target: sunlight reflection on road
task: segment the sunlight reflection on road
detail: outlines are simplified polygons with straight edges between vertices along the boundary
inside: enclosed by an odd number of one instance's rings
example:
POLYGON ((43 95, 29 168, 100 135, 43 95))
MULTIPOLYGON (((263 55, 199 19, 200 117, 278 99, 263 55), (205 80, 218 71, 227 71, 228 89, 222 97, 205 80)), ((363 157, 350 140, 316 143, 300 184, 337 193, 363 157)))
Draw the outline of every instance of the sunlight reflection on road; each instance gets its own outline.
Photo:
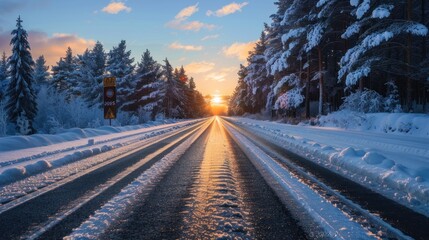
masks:
POLYGON ((228 238, 251 238, 252 227, 246 221, 246 213, 242 207, 243 203, 239 191, 240 187, 237 179, 237 164, 233 158, 232 149, 230 144, 227 140, 225 130, 216 116, 216 120, 210 130, 210 136, 207 143, 203 161, 199 170, 198 176, 191 190, 191 199, 186 203, 187 210, 185 212, 183 235, 184 238, 194 238, 211 239, 214 237, 219 239, 228 238))

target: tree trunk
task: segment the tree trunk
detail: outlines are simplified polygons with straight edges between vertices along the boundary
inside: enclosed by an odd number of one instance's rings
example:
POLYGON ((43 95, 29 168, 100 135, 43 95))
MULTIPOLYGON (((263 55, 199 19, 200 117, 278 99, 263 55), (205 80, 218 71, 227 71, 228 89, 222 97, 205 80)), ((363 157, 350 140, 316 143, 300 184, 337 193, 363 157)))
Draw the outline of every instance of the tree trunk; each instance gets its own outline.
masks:
POLYGON ((323 77, 322 73, 323 67, 322 56, 322 52, 320 47, 317 48, 318 54, 319 74, 319 103, 318 114, 320 117, 323 113, 323 88, 324 84, 323 83, 323 77))
POLYGON ((363 91, 364 87, 364 80, 362 77, 359 81, 359 91, 363 91))
MULTIPOLYGON (((412 110, 412 97, 413 91, 411 75, 411 66, 412 62, 411 61, 412 57, 411 55, 412 41, 411 34, 408 34, 407 39, 406 63, 407 65, 407 84, 406 89, 407 87, 406 94, 406 111, 411 112, 412 110)), ((412 4, 413 0, 407 0, 407 19, 408 21, 412 21, 412 4)))
MULTIPOLYGON (((427 38, 423 38, 422 41, 422 50, 421 48, 422 53, 422 57, 421 61, 425 61, 427 57, 427 38)), ((425 13, 426 9, 425 10, 426 6, 425 4, 427 0, 421 0, 421 24, 426 25, 425 23, 426 21, 425 13)), ((423 85, 423 111, 426 111, 427 99, 427 97, 426 97, 428 89, 427 90, 427 85, 423 85)), ((426 79, 421 79, 424 84, 425 80, 426 79)))
MULTIPOLYGON (((306 83, 305 100, 305 106, 306 118, 309 119, 310 117, 310 90, 309 92, 310 84, 310 64, 307 68, 307 78, 306 83)), ((309 53, 307 60, 309 64, 310 62, 310 54, 309 53)))

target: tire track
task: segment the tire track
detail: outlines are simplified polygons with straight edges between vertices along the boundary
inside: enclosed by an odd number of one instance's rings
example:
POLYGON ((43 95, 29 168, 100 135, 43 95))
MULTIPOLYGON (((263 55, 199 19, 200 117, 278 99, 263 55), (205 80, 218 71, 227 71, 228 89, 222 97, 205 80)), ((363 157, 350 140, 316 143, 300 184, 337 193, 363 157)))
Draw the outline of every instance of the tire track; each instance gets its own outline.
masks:
POLYGON ((186 204, 186 214, 183 220, 184 227, 182 234, 182 239, 195 239, 199 238, 206 239, 214 238, 223 239, 242 239, 253 238, 253 227, 248 220, 248 214, 243 206, 243 202, 237 177, 237 168, 236 163, 233 158, 234 155, 225 134, 218 121, 216 121, 211 130, 210 137, 207 143, 202 162, 195 182, 190 191, 190 197, 186 204))

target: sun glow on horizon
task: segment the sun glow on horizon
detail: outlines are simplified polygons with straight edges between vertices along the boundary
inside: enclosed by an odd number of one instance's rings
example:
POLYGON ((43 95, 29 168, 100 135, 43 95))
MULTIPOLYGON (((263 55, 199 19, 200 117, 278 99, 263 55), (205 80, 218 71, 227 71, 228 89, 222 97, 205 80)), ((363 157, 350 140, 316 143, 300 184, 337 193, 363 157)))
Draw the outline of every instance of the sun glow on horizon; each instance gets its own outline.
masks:
POLYGON ((222 105, 224 102, 221 96, 217 95, 216 95, 214 96, 213 96, 211 100, 211 104, 218 105, 222 105))
POLYGON ((226 103, 225 96, 220 95, 218 94, 214 94, 216 95, 212 95, 210 99, 211 110, 214 116, 215 115, 225 115, 227 111, 227 107, 226 103))

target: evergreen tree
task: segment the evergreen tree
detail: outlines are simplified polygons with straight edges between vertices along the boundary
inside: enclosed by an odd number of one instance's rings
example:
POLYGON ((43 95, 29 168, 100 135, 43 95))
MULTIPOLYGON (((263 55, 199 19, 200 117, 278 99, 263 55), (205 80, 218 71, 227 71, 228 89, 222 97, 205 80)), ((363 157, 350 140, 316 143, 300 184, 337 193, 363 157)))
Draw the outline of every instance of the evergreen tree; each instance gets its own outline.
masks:
POLYGON ((75 94, 81 96, 84 100, 88 100, 92 97, 94 93, 93 88, 98 85, 95 79, 94 74, 95 74, 94 69, 95 65, 93 59, 92 54, 87 48, 82 55, 77 55, 77 63, 78 61, 77 67, 75 71, 75 74, 77 78, 78 85, 76 89, 75 94))
POLYGON ((272 77, 267 74, 266 62, 264 54, 266 50, 266 37, 265 32, 262 32, 260 39, 256 44, 255 48, 250 54, 248 58, 248 63, 247 70, 248 74, 244 80, 249 87, 248 96, 247 98, 251 99, 252 113, 256 113, 262 111, 265 107, 267 99, 267 96, 270 90, 269 86, 272 84, 272 77))
POLYGON ((249 111, 250 108, 248 99, 246 99, 248 95, 248 87, 245 81, 243 80, 246 78, 247 74, 247 69, 242 65, 240 65, 240 69, 238 73, 239 78, 238 80, 238 84, 235 89, 232 95, 228 104, 229 114, 230 115, 241 115, 249 111))
POLYGON ((196 89, 196 85, 193 77, 192 76, 189 80, 189 87, 191 90, 195 90, 196 89))
MULTIPOLYGON (((268 92, 265 109, 269 110, 273 108, 275 100, 275 98, 273 90, 275 82, 279 80, 282 77, 278 74, 279 70, 278 67, 283 65, 283 63, 280 59, 281 57, 281 53, 283 49, 282 36, 285 32, 285 28, 281 24, 284 15, 286 11, 290 5, 290 0, 280 0, 274 3, 277 7, 277 11, 270 16, 271 20, 271 24, 265 24, 266 38, 267 45, 264 53, 266 61, 267 74, 272 76, 273 82, 269 87, 270 91, 268 92)), ((233 101, 232 97, 229 101, 233 101)))
POLYGON ((65 57, 60 59, 56 66, 52 66, 52 77, 51 84, 52 88, 56 90, 61 93, 64 93, 67 100, 70 100, 74 94, 76 88, 78 84, 76 75, 77 61, 73 55, 72 50, 69 46, 65 57))
POLYGON ((393 76, 406 78, 406 100, 407 110, 411 110, 412 90, 413 80, 417 80, 413 74, 418 73, 424 68, 418 62, 412 61, 412 54, 415 53, 415 48, 412 44, 412 39, 418 37, 424 37, 428 35, 428 30, 426 26, 416 21, 413 21, 413 1, 401 1, 397 2, 387 1, 371 1, 350 1, 354 18, 354 22, 348 27, 342 36, 345 39, 356 38, 356 43, 346 53, 341 60, 338 76, 340 80, 345 79, 346 85, 350 87, 354 85, 363 79, 369 77, 372 72, 378 71, 384 74, 380 77, 384 79, 389 79, 393 76))
MULTIPOLYGON (((183 66, 181 66, 181 68, 177 71, 177 75, 176 77, 179 83, 180 90, 182 97, 182 99, 180 105, 183 111, 182 116, 180 117, 189 118, 194 118, 194 107, 191 102, 193 100, 194 90, 189 88, 189 79, 183 66)), ((195 85, 195 81, 193 84, 195 85)))
POLYGON ((186 85, 188 83, 189 79, 183 66, 181 66, 181 68, 179 70, 178 77, 180 82, 184 85, 186 85))
POLYGON ((174 117, 177 118, 183 117, 184 113, 183 105, 184 103, 184 96, 182 90, 183 85, 179 80, 178 75, 179 77, 179 71, 176 69, 173 73, 173 68, 167 59, 164 59, 165 64, 163 67, 163 75, 165 83, 165 95, 164 102, 165 116, 168 118, 174 117))
POLYGON ((133 81, 133 76, 134 66, 133 64, 134 58, 131 58, 131 51, 126 51, 126 41, 122 40, 117 47, 115 47, 109 52, 108 57, 106 70, 111 74, 109 75, 116 77, 117 84, 117 88, 118 104, 120 106, 127 102, 131 102, 132 94, 134 93, 135 85, 133 81))
POLYGON ((131 100, 124 104, 123 109, 129 111, 137 112, 139 108, 143 108, 146 112, 150 112, 151 118, 154 121, 156 116, 162 109, 163 86, 161 66, 152 58, 149 50, 146 50, 142 56, 141 62, 138 64, 135 76, 136 87, 134 92, 132 95, 131 100))
POLYGON ((34 72, 33 76, 35 84, 35 89, 40 89, 40 85, 44 84, 48 84, 49 71, 48 73, 48 71, 49 67, 45 65, 46 63, 44 56, 42 55, 37 59, 35 63, 34 72))
POLYGON ((17 18, 17 28, 12 32, 13 37, 10 43, 12 46, 12 55, 9 59, 9 70, 10 82, 7 91, 8 100, 6 107, 9 121, 17 124, 17 130, 26 130, 25 133, 30 134, 35 132, 33 125, 33 121, 37 113, 36 95, 33 89, 33 68, 34 63, 30 51, 30 46, 27 39, 27 33, 22 26, 22 21, 20 17, 17 18), (18 118, 20 123, 25 123, 26 129, 18 129, 18 118))
POLYGON ((5 53, 4 51, 0 60, 0 101, 2 101, 6 93, 6 91, 8 76, 7 72, 8 70, 8 63, 7 58, 5 53))
POLYGON ((89 107, 96 107, 101 108, 103 103, 103 80, 105 76, 106 68, 106 55, 103 46, 98 40, 94 47, 91 51, 86 50, 83 55, 79 56, 79 68, 78 72, 79 80, 79 86, 78 90, 80 91, 83 98, 89 107))
POLYGON ((196 90, 196 84, 193 77, 191 77, 190 79, 189 77, 189 82, 187 90, 187 103, 188 108, 187 109, 188 112, 186 117, 191 118, 196 118, 203 117, 207 115, 209 111, 209 105, 204 98, 204 97, 200 92, 196 90))

